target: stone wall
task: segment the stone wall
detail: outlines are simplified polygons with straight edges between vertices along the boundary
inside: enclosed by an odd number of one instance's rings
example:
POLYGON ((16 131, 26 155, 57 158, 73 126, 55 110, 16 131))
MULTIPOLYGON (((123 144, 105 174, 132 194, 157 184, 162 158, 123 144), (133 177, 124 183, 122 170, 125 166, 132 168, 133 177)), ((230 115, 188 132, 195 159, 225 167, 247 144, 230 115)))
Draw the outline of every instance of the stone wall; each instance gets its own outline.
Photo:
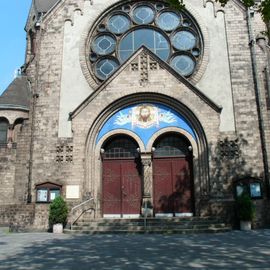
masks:
POLYGON ((22 231, 33 228, 32 227, 34 218, 34 212, 35 206, 32 204, 28 205, 24 204, 15 204, 13 205, 1 205, 0 208, 0 224, 2 225, 9 226, 11 231, 22 231))
POLYGON ((0 191, 1 195, 0 200, 0 205, 9 204, 14 202, 14 195, 15 189, 14 191, 15 177, 15 173, 16 167, 15 169, 16 155, 16 149, 2 148, 0 148, 0 191))

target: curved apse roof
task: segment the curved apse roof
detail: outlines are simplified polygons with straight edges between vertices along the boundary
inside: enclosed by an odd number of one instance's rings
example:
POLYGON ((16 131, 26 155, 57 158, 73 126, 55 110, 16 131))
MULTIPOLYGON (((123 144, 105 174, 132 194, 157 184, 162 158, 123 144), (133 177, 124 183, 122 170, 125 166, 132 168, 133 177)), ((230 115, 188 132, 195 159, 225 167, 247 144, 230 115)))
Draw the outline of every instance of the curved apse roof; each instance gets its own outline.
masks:
POLYGON ((14 109, 29 110, 30 100, 30 93, 29 84, 26 77, 25 76, 16 77, 13 81, 3 93, 0 97, 0 109, 14 109))

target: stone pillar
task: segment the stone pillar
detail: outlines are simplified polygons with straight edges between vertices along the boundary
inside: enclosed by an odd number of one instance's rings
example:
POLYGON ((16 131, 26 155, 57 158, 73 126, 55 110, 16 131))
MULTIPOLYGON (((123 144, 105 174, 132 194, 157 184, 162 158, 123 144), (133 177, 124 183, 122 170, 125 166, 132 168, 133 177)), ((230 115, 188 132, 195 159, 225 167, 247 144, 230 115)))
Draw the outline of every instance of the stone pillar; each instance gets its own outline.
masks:
POLYGON ((152 209, 153 203, 153 176, 152 161, 152 157, 151 153, 142 153, 141 155, 141 159, 143 170, 143 192, 142 209, 142 213, 144 216, 144 211, 146 204, 148 209, 147 215, 149 216, 153 216, 153 207, 152 209))
POLYGON ((12 126, 11 123, 8 127, 7 138, 7 147, 11 149, 12 147, 14 132, 13 124, 12 126))

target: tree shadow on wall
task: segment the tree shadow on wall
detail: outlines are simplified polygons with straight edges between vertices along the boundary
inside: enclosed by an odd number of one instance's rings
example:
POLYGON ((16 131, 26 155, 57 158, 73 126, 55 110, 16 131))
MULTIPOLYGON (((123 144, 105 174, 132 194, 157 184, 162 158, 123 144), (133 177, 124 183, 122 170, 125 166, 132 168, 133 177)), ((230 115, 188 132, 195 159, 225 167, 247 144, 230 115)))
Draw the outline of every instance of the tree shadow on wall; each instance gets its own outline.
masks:
POLYGON ((232 222, 236 220, 234 208, 235 186, 236 181, 242 179, 255 178, 262 181, 264 174, 260 164, 256 164, 257 156, 252 160, 250 153, 252 154, 249 143, 241 134, 237 139, 230 139, 227 137, 218 141, 217 145, 210 144, 209 147, 210 169, 210 198, 220 202, 220 206, 218 203, 210 209, 213 215, 217 215, 227 217, 228 221, 232 222), (224 201, 227 206, 224 209, 224 201), (251 166, 253 162, 254 167, 251 166))
POLYGON ((210 152, 209 155, 212 162, 212 170, 210 170, 211 190, 217 196, 225 197, 227 194, 230 198, 233 194, 233 182, 236 180, 249 177, 262 178, 264 173, 259 171, 249 166, 251 163, 256 161, 250 159, 248 163, 246 159, 248 155, 244 154, 252 151, 249 148, 249 142, 240 135, 237 139, 231 140, 227 138, 218 142, 217 145, 209 145, 210 152))
POLYGON ((164 195, 159 198, 158 201, 159 208, 162 213, 188 213, 193 212, 192 195, 192 191, 193 185, 192 180, 190 177, 190 173, 187 169, 186 167, 176 176, 176 180, 174 184, 174 192, 168 196, 164 195))

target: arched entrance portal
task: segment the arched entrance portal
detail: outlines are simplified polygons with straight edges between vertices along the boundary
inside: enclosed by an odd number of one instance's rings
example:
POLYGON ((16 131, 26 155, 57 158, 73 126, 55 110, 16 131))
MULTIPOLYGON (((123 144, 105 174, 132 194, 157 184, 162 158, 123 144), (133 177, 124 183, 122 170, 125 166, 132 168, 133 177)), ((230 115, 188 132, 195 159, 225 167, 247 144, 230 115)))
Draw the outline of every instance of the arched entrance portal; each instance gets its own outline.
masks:
POLYGON ((137 149, 138 149, 138 144, 130 137, 126 135, 119 135, 109 139, 103 146, 104 153, 103 154, 103 178, 102 207, 103 217, 139 217, 142 197, 142 189, 140 173, 141 167, 137 149))
POLYGON ((192 216, 194 211, 193 194, 193 184, 192 163, 191 144, 184 136, 174 133, 164 134, 156 140, 154 144, 155 149, 153 163, 153 182, 154 204, 154 211, 156 216, 160 216, 164 215, 169 216, 192 216))

